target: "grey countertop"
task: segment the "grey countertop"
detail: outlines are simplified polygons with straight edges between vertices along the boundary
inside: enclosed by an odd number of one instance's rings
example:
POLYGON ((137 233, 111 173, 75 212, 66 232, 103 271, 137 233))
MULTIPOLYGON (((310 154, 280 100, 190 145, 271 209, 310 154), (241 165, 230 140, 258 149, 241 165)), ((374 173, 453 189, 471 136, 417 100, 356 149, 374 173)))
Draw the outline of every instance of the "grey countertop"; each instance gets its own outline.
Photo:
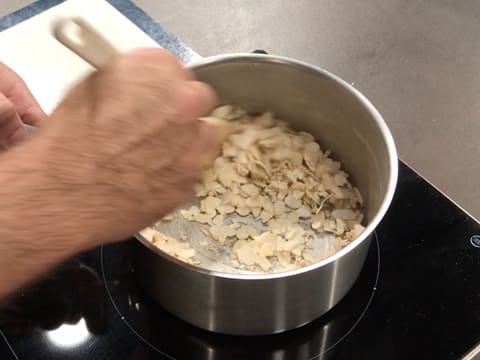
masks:
MULTIPOLYGON (((354 85, 372 101, 383 115, 395 137, 400 157, 475 217, 480 219, 480 59, 480 2, 463 0, 429 0, 417 1, 395 0, 261 0, 161 0, 135 0, 137 4, 185 43, 202 55, 250 51, 261 47, 271 53, 297 58, 317 65, 335 73, 354 85)), ((3 0, 0 4, 0 16, 31 2, 24 0, 3 0)))

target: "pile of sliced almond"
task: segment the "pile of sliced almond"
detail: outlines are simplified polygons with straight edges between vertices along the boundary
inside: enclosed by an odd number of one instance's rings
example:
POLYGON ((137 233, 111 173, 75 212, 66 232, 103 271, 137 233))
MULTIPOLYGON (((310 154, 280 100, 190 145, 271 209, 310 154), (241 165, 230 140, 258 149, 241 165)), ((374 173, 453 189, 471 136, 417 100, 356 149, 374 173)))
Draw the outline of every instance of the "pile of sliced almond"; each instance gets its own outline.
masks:
MULTIPOLYGON (((253 271, 268 272, 286 271, 314 263, 333 254, 349 243, 363 231, 362 198, 358 190, 348 180, 348 174, 343 171, 340 163, 331 159, 329 151, 323 151, 311 135, 305 132, 296 132, 289 128, 286 123, 276 119, 269 113, 253 116, 231 106, 223 106, 216 109, 210 116, 214 122, 224 121, 235 128, 223 145, 222 154, 216 159, 213 167, 203 173, 203 182, 197 186, 196 196, 201 199, 199 205, 179 212, 187 220, 202 224, 202 231, 217 242, 232 244, 231 261, 236 267, 253 271)), ((188 241, 180 244, 157 232, 150 232, 148 238, 161 249, 181 259, 195 263, 195 250, 188 246, 188 241)))

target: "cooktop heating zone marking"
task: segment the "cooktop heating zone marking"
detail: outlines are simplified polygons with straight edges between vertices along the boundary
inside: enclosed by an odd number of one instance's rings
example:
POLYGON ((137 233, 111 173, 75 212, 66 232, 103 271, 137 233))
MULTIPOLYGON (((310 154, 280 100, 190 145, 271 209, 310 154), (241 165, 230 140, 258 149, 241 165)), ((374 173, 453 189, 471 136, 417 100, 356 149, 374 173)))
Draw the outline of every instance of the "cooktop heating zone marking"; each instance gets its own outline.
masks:
POLYGON ((313 360, 318 359, 324 354, 328 351, 335 347, 336 345, 340 343, 353 331, 363 318, 370 306, 373 300, 374 296, 376 292, 379 279, 380 271, 380 246, 376 230, 374 233, 377 250, 377 272, 374 285, 372 288, 372 292, 365 308, 358 319, 353 325, 343 336, 330 346, 322 351, 317 355, 308 360, 313 360))
MULTIPOLYGON (((325 348, 320 350, 320 353, 310 358, 309 360, 317 359, 340 343, 353 331, 363 318, 370 306, 372 302, 376 292, 378 284, 380 272, 380 246, 377 232, 374 232, 375 242, 377 253, 377 264, 376 275, 371 294, 364 309, 358 318, 348 331, 345 334, 331 345, 325 348)), ((109 298, 116 311, 121 319, 129 329, 147 345, 154 350, 172 360, 176 360, 176 358, 166 353, 143 337, 127 320, 125 316, 121 312, 115 301, 108 285, 107 278, 105 272, 103 253, 104 247, 102 246, 100 250, 100 257, 102 276, 106 291, 109 298)))
POLYGON ((16 360, 19 360, 19 358, 13 348, 5 335, 1 329, 0 330, 0 335, 3 339, 7 345, 13 355, 16 360))
POLYGON ((103 254, 103 250, 104 248, 102 244, 100 251, 101 255, 100 257, 102 276, 106 290, 108 296, 116 311, 121 319, 130 330, 135 334, 146 344, 154 350, 168 358, 173 360, 177 360, 175 358, 164 352, 154 345, 147 340, 132 327, 128 322, 125 317, 120 311, 117 305, 114 300, 109 288, 106 278, 104 267, 103 254))

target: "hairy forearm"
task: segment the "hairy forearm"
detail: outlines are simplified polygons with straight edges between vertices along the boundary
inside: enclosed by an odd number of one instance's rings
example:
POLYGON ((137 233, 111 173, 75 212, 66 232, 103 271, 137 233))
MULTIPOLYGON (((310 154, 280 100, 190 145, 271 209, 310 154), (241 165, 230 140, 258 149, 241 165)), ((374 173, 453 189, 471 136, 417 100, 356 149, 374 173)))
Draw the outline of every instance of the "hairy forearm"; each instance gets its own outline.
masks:
POLYGON ((35 142, 28 142, 0 155, 0 298, 4 297, 69 256, 88 247, 91 244, 80 227, 82 225, 67 219, 76 215, 67 206, 68 202, 58 183, 49 179, 44 167, 45 160, 42 155, 42 151, 35 142))

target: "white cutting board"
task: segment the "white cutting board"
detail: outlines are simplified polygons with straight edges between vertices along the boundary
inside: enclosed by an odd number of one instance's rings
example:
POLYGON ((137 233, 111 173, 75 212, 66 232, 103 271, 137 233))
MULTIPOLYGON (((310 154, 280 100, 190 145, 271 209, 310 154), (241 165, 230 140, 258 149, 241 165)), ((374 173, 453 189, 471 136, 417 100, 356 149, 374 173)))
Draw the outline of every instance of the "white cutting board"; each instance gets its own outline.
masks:
POLYGON ((43 12, 0 33, 0 60, 15 70, 26 82, 32 92, 46 112, 50 113, 71 85, 93 70, 91 66, 57 42, 51 34, 52 23, 61 17, 72 16, 80 16, 84 18, 96 28, 121 51, 127 51, 138 47, 159 46, 158 44, 116 9, 104 0, 70 0, 43 12))

